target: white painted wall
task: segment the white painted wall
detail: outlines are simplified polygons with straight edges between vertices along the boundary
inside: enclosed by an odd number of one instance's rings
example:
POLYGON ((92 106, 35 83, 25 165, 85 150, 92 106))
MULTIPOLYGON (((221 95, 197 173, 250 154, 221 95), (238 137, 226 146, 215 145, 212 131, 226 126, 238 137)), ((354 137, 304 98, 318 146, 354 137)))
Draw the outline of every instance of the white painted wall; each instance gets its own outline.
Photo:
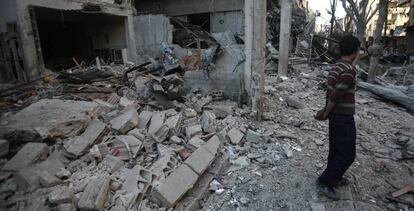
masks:
POLYGON ((17 21, 17 17, 16 0, 0 0, 0 32, 4 32, 7 30, 6 25, 9 22, 15 22, 17 21))

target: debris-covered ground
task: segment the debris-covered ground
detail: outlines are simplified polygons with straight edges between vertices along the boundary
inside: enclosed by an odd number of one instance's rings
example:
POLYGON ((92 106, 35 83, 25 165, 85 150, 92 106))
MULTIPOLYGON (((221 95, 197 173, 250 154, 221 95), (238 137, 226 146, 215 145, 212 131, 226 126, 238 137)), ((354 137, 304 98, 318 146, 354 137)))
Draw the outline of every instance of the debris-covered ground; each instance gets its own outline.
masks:
POLYGON ((166 76, 140 75, 128 78, 145 83, 131 83, 133 88, 118 87, 118 93, 95 96, 93 101, 75 100, 66 100, 67 95, 39 99, 30 97, 32 104, 22 110, 3 114, 0 129, 2 137, 0 151, 4 158, 1 163, 1 205, 6 210, 165 210, 173 206, 177 210, 293 210, 357 210, 408 210, 414 199, 412 193, 405 193, 392 197, 390 193, 413 184, 414 165, 412 161, 414 154, 414 117, 403 108, 386 102, 366 91, 358 90, 358 110, 356 115, 358 131, 358 158, 347 174, 351 181, 351 186, 340 190, 341 201, 332 201, 318 195, 315 184, 316 177, 323 171, 328 150, 327 138, 328 122, 318 122, 313 119, 314 113, 324 105, 325 81, 322 70, 304 65, 293 69, 289 78, 279 83, 274 75, 267 75, 265 89, 266 95, 265 102, 266 112, 262 115, 263 122, 256 122, 249 107, 238 108, 237 103, 225 100, 220 92, 203 95, 193 91, 183 97, 184 101, 159 100, 171 94, 169 87, 182 82, 178 73, 166 76), (156 93, 161 93, 162 98, 156 98, 156 93))
POLYGON ((324 207, 328 210, 412 210, 408 204, 413 203, 414 198, 412 193, 399 196, 405 203, 397 203, 386 198, 390 193, 413 184, 414 165, 412 161, 413 153, 414 117, 404 109, 391 103, 387 103, 367 91, 357 90, 357 113, 356 117, 358 134, 357 141, 357 157, 356 161, 346 175, 351 181, 351 186, 339 189, 341 201, 332 201, 319 195, 316 186, 316 179, 324 170, 328 149, 327 133, 328 127, 327 122, 318 122, 313 119, 315 112, 323 106, 325 93, 324 78, 319 71, 311 72, 309 67, 298 68, 298 73, 282 83, 277 83, 275 77, 268 76, 266 88, 268 113, 264 115, 265 123, 255 123, 239 117, 227 117, 226 123, 245 132, 247 127, 254 131, 262 131, 268 134, 262 137, 250 136, 249 129, 243 141, 236 145, 231 144, 225 149, 231 160, 230 166, 217 181, 219 185, 203 203, 203 210, 311 210, 320 210, 324 207))

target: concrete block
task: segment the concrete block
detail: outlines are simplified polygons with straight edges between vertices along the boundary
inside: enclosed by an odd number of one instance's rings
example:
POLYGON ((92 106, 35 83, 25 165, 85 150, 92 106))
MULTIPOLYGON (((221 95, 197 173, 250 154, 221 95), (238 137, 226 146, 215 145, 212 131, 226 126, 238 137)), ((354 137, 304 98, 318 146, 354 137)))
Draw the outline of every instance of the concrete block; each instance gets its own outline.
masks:
POLYGON ((216 117, 214 113, 210 111, 204 111, 201 117, 201 126, 202 128, 205 133, 212 133, 216 132, 217 128, 216 121, 216 117))
POLYGON ((188 191, 192 188, 198 179, 198 175, 190 168, 186 165, 182 165, 179 167, 159 185, 154 189, 153 193, 153 197, 161 202, 164 206, 169 207, 173 207, 185 194, 188 191))
POLYGON ((125 158, 120 158, 124 160, 129 160, 129 157, 127 147, 126 149, 125 144, 129 144, 128 145, 132 153, 132 156, 135 158, 138 154, 138 152, 142 149, 143 145, 142 141, 139 140, 133 136, 125 135, 115 136, 115 143, 113 144, 113 148, 119 149, 120 153, 121 154, 116 156, 120 156, 124 155, 127 157, 125 158))
POLYGON ((311 209, 311 211, 326 211, 325 206, 324 204, 318 203, 310 203, 311 209))
POLYGON ((215 157, 217 153, 218 153, 220 148, 221 142, 218 136, 213 136, 213 137, 209 139, 206 143, 205 145, 204 143, 204 147, 211 152, 215 157))
POLYGON ((40 184, 44 187, 51 187, 56 185, 62 182, 61 181, 61 180, 52 174, 45 170, 38 172, 39 180, 40 184))
POLYGON ((191 126, 188 126, 186 129, 186 135, 188 139, 190 139, 195 136, 202 135, 202 132, 201 125, 195 125, 191 126))
POLYGON ((182 127, 185 128, 191 126, 193 126, 199 124, 199 119, 197 117, 194 117, 186 119, 183 121, 182 127))
POLYGON ((66 140, 64 144, 64 148, 66 153, 65 155, 68 157, 76 158, 81 156, 86 153, 86 149, 87 150, 89 145, 89 141, 85 138, 80 136, 75 136, 66 140))
POLYGON ((110 155, 106 155, 102 162, 102 166, 104 166, 111 175, 113 173, 122 167, 123 165, 124 167, 124 161, 117 157, 110 155))
POLYGON ((195 147, 196 148, 198 148, 205 144, 205 141, 201 139, 198 137, 193 137, 192 140, 191 138, 189 142, 188 140, 188 144, 189 144, 195 147))
POLYGON ((127 135, 133 136, 141 141, 143 141, 145 139, 145 135, 141 129, 136 129, 138 128, 134 129, 128 132, 127 135))
POLYGON ((127 133, 130 130, 134 128, 138 125, 138 114, 135 108, 128 108, 125 112, 117 117, 111 120, 110 123, 112 127, 112 129, 116 130, 123 134, 127 133))
POLYGON ((164 141, 165 141, 169 134, 170 130, 167 126, 164 125, 160 127, 158 131, 155 132, 152 136, 156 142, 160 143, 164 141))
POLYGON ((94 179, 91 179, 91 180, 87 185, 80 197, 79 201, 78 202, 78 207, 81 211, 84 210, 102 210, 106 201, 109 188, 109 184, 110 180, 109 178, 98 178, 94 179))
POLYGON ((163 112, 154 112, 152 115, 148 131, 149 134, 153 134, 155 133, 163 126, 165 118, 165 113, 163 112))
POLYGON ((76 211, 76 205, 75 207, 74 203, 62 203, 64 204, 60 204, 57 206, 57 210, 60 211, 76 211))
POLYGON ((197 116, 197 113, 194 109, 188 108, 184 110, 184 116, 187 118, 193 118, 197 116))
POLYGON ((194 171, 199 175, 202 175, 204 172, 210 165, 214 160, 215 159, 215 155, 214 155, 205 147, 200 147, 194 152, 193 152, 191 156, 185 160, 185 164, 187 165, 194 171))
POLYGON ((170 143, 178 144, 182 144, 184 142, 183 139, 180 138, 176 136, 171 136, 170 139, 170 143))
POLYGON ((120 197, 124 203, 124 207, 128 210, 137 210, 133 208, 138 207, 151 185, 154 181, 157 176, 153 174, 148 170, 138 165, 132 169, 122 168, 113 175, 113 177, 118 179, 118 180, 122 181, 122 185, 120 190, 116 193, 120 193, 120 197))
POLYGON ((173 154, 165 154, 165 155, 161 157, 155 162, 154 163, 149 170, 153 173, 157 175, 158 179, 162 181, 163 180, 170 175, 177 166, 179 162, 178 161, 173 154))
POLYGON ((183 119, 181 114, 177 114, 177 115, 172 116, 167 119, 164 124, 166 126, 170 129, 169 135, 172 136, 177 135, 179 134, 181 130, 182 122, 183 119))
POLYGON ((98 142, 100 138, 108 132, 107 127, 108 126, 96 118, 95 120, 91 121, 91 122, 82 134, 81 136, 87 140, 89 145, 90 146, 91 146, 97 142, 98 142))
POLYGON ((241 131, 235 128, 233 128, 227 133, 229 134, 227 134, 229 138, 231 143, 235 145, 238 145, 242 139, 243 139, 244 135, 241 131))
POLYGON ((55 204, 59 204, 73 202, 75 197, 73 192, 69 187, 65 186, 55 186, 57 187, 53 187, 51 192, 48 195, 48 199, 50 203, 55 204))
POLYGON ((38 201, 32 201, 28 203, 28 207, 27 205, 26 207, 21 210, 23 211, 50 211, 49 207, 45 205, 44 206, 44 202, 38 201))
POLYGON ((12 157, 12 159, 7 162, 2 168, 3 171, 18 171, 27 167, 31 164, 42 159, 46 158, 49 150, 47 145, 43 143, 27 143, 16 155, 12 157))
POLYGON ((136 128, 143 129, 147 129, 148 124, 150 121, 153 114, 153 112, 149 111, 142 111, 139 115, 138 127, 136 128))
POLYGON ((8 154, 9 150, 9 142, 7 140, 1 139, 0 140, 0 158, 6 156, 8 154))

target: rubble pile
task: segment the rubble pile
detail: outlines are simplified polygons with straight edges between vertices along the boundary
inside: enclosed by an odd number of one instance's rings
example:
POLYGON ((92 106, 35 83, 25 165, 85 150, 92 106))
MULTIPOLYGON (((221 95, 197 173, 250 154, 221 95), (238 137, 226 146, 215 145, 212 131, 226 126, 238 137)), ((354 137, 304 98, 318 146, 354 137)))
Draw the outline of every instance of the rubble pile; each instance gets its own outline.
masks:
POLYGON ((229 107, 213 105, 210 109, 205 108, 214 101, 211 96, 193 96, 194 106, 181 105, 175 109, 161 110, 152 105, 140 106, 137 100, 124 99, 113 92, 106 101, 98 100, 91 102, 51 99, 42 100, 7 118, 9 124, 0 126, 6 140, 1 140, 2 157, 9 155, 11 159, 3 160, 1 183, 1 197, 8 210, 30 209, 35 206, 37 210, 55 209, 80 210, 120 210, 166 208, 178 206, 187 207, 190 199, 195 207, 203 195, 197 195, 201 191, 207 190, 209 182, 218 174, 224 161, 221 146, 226 137, 218 134, 219 125, 215 113, 227 111, 232 113, 234 106, 229 107), (19 146, 17 153, 9 152, 9 145, 19 146), (27 117, 28 113, 45 115, 34 118, 27 117), (27 120, 29 119, 37 120, 37 126, 27 120), (183 198, 187 203, 182 203, 183 198))

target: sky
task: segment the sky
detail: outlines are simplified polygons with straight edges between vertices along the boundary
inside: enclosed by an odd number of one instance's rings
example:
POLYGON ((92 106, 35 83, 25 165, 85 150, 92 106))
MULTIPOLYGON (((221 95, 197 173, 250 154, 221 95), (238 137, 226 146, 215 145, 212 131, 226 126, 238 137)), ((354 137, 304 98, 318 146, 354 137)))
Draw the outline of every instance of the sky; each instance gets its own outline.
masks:
MULTIPOLYGON (((314 11, 318 10, 321 14, 321 18, 320 16, 317 20, 317 23, 320 24, 328 22, 330 22, 331 17, 332 16, 327 13, 327 9, 330 10, 330 0, 308 0, 309 4, 309 7, 314 11)), ((340 0, 338 0, 337 10, 336 13, 336 17, 337 17, 341 18, 345 16, 345 12, 342 6, 342 4, 340 0)))

